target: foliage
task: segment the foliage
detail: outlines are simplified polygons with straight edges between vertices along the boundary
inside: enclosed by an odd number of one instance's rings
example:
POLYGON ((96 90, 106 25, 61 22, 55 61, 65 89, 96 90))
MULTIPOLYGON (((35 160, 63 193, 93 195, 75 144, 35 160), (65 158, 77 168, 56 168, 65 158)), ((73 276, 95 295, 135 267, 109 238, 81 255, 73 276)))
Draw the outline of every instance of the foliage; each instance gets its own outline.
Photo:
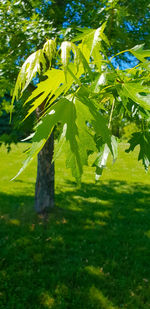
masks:
MULTIPOLYGON (((124 0, 102 0, 104 1, 87 0, 85 5, 85 0, 82 0, 78 3, 72 1, 66 10, 66 19, 70 28, 70 32, 73 26, 76 27, 76 21, 82 27, 98 28, 101 23, 107 22, 106 34, 109 40, 110 44, 109 55, 115 54, 120 51, 130 49, 135 45, 141 43, 145 43, 147 48, 149 47, 148 43, 150 39, 149 24, 150 12, 149 8, 150 8, 149 0, 132 0, 128 1, 124 0)), ((122 58, 127 61, 132 62, 134 58, 130 58, 129 54, 125 53, 122 58)))
POLYGON ((32 162, 26 173, 22 174, 18 180, 10 183, 10 178, 16 173, 24 156, 23 152, 28 145, 20 143, 16 146, 12 146, 12 151, 8 155, 5 148, 1 147, 0 192, 0 215, 1 219, 0 240, 1 250, 0 273, 0 308, 5 309, 47 308, 58 309, 107 308, 116 309, 125 308, 148 309, 150 301, 150 289, 149 285, 150 277, 149 264, 150 238, 150 209, 149 205, 150 193, 150 174, 146 177, 141 162, 137 162, 138 148, 130 156, 124 151, 128 144, 121 144, 119 148, 119 158, 115 164, 111 167, 111 158, 109 158, 108 166, 100 183, 95 184, 93 168, 87 167, 83 177, 83 183, 80 189, 74 183, 69 170, 65 168, 65 157, 63 153, 56 162, 56 192, 55 196, 56 206, 45 225, 41 217, 37 218, 32 206, 34 202, 34 192, 36 172, 36 161, 32 162))
MULTIPOLYGON (((137 46, 129 50, 140 62, 135 68, 124 70, 115 69, 111 61, 113 59, 108 59, 104 46, 109 43, 104 32, 106 24, 102 24, 98 29, 82 29, 79 35, 71 41, 63 41, 56 55, 55 41, 50 40, 46 43, 49 49, 45 50, 45 46, 40 50, 29 56, 23 65, 19 74, 16 84, 12 102, 20 95, 29 84, 34 75, 41 70, 41 64, 44 72, 46 68, 45 63, 47 57, 51 67, 51 62, 54 57, 57 64, 58 68, 49 68, 44 75, 44 80, 40 82, 32 93, 25 102, 25 106, 30 103, 30 106, 25 118, 29 115, 44 103, 44 114, 41 114, 40 120, 35 128, 35 132, 32 136, 32 144, 23 166, 18 175, 19 175, 41 149, 50 135, 53 129, 58 123, 62 124, 59 143, 55 150, 54 159, 58 157, 63 149, 62 145, 66 142, 68 145, 66 165, 72 169, 72 173, 79 183, 83 172, 83 166, 88 164, 88 158, 92 152, 97 151, 97 158, 93 164, 96 168, 96 180, 100 176, 104 167, 110 150, 115 160, 117 156, 117 143, 115 138, 112 134, 112 130, 113 116, 114 112, 122 118, 126 116, 133 122, 136 117, 140 123, 148 123, 150 107, 149 100, 150 95, 149 82, 149 62, 147 58, 150 54, 150 50, 143 50, 143 46, 137 46)), ((147 162, 146 169, 149 165, 148 156, 148 152, 144 152, 147 162)))
POLYGON ((129 140, 130 146, 128 150, 126 150, 126 152, 133 151, 136 146, 138 145, 140 146, 139 157, 138 155, 138 160, 142 160, 143 161, 143 165, 147 171, 150 164, 150 152, 149 148, 150 142, 150 132, 148 131, 143 132, 139 132, 133 133, 133 135, 131 139, 129 140))
POLYGON ((110 54, 114 54, 122 50, 130 48, 136 44, 149 42, 149 0, 142 1, 142 0, 137 1, 133 0, 129 2, 125 0, 117 1, 108 1, 104 0, 100 2, 94 0, 86 1, 86 5, 82 0, 78 3, 69 0, 65 1, 57 0, 53 1, 37 0, 36 2, 32 0, 26 1, 15 0, 11 1, 3 0, 0 5, 1 27, 1 47, 0 51, 1 73, 1 80, 0 95, 12 90, 12 84, 14 84, 18 71, 24 61, 24 57, 26 57, 44 44, 45 38, 52 39, 56 35, 59 39, 60 34, 59 32, 65 25, 71 28, 64 29, 64 36, 75 35, 77 26, 83 27, 98 28, 103 22, 107 21, 107 26, 106 33, 111 45, 110 54))
MULTIPOLYGON (((35 52, 37 49, 41 49, 46 39, 54 39, 56 36, 59 43, 63 39, 67 40, 73 38, 79 31, 79 27, 97 28, 104 22, 107 21, 106 33, 110 43, 108 50, 108 55, 114 54, 124 49, 128 49, 136 44, 149 42, 149 0, 144 1, 140 0, 135 2, 135 0, 128 1, 124 0, 118 1, 100 1, 90 0, 77 2, 68 0, 64 1, 60 0, 50 1, 45 0, 29 1, 11 0, 13 1, 3 0, 0 4, 0 11, 1 27, 0 31, 1 35, 0 60, 0 72, 1 76, 0 83, 0 96, 3 100, 6 95, 11 96, 17 75, 24 61, 30 54, 35 52)), ((10 134, 10 130, 12 127, 14 138, 11 140, 13 141, 21 138, 16 135, 17 131, 11 126, 9 130, 6 117, 1 115, 0 122, 1 127, 4 124, 7 129, 7 134, 10 134)), ((115 63, 125 66, 119 59, 126 58, 126 61, 133 61, 133 58, 128 57, 128 53, 121 54, 115 59, 115 63)), ((15 118, 18 122, 17 116, 15 112, 15 118)), ((0 104, 0 115, 2 109, 0 104)), ((27 134, 26 126, 24 128, 27 134)), ((9 142, 10 137, 8 136, 9 142)))
POLYGON ((1 98, 0 105, 1 116, 0 125, 0 145, 4 143, 7 147, 8 151, 10 151, 12 143, 17 143, 26 137, 33 129, 33 125, 35 117, 34 113, 28 118, 26 122, 21 121, 24 119, 24 118, 28 110, 28 107, 22 109, 22 106, 24 101, 29 95, 28 91, 25 91, 22 97, 18 100, 13 113, 13 118, 10 124, 11 101, 12 97, 9 94, 4 96, 2 100, 1 98))
POLYGON ((51 19, 52 18, 48 17, 50 8, 49 6, 45 6, 45 11, 41 17, 36 8, 40 7, 41 1, 22 1, 15 0, 11 1, 7 1, 3 0, 0 5, 1 21, 1 51, 0 55, 1 65, 1 75, 0 94, 2 97, 6 93, 11 93, 12 89, 12 86, 15 82, 18 71, 20 67, 24 61, 24 57, 28 56, 32 52, 34 52, 36 47, 44 44, 43 37, 50 38, 55 33, 55 29, 53 28, 51 19))

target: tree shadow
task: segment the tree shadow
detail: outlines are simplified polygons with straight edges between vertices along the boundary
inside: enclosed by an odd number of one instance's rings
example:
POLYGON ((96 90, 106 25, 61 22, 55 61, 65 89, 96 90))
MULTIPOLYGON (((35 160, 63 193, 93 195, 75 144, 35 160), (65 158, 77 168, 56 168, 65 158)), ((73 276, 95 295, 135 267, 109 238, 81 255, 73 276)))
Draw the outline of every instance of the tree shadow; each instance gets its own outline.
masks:
POLYGON ((19 308, 21 302, 21 308, 99 308, 103 309, 134 308, 149 308, 150 300, 150 265, 149 261, 150 247, 150 185, 135 184, 130 185, 124 181, 113 181, 103 182, 98 185, 88 184, 82 184, 81 188, 76 188, 72 182, 66 184, 67 191, 56 191, 56 207, 51 213, 47 223, 43 222, 42 218, 34 214, 32 197, 23 195, 9 196, 0 193, 0 205, 5 205, 1 220, 2 271, 2 281, 3 285, 2 298, 2 308, 19 308))

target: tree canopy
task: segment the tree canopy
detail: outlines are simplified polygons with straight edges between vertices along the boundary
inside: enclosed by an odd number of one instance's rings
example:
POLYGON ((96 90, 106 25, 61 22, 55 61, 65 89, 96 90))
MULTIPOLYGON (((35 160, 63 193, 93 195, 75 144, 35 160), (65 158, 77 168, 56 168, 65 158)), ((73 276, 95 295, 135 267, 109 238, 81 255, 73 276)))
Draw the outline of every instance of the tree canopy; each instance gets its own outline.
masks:
POLYGON ((0 96, 12 91, 19 69, 28 55, 42 46, 46 38, 50 39, 55 37, 60 38, 60 29, 70 27, 72 28, 63 33, 68 36, 71 30, 72 36, 76 31, 77 26, 81 27, 98 28, 103 22, 107 21, 107 25, 106 34, 109 40, 111 47, 109 53, 113 54, 123 50, 131 48, 140 42, 146 44, 146 48, 150 38, 149 27, 150 13, 148 0, 140 1, 130 0, 132 1, 120 0, 108 1, 104 0, 99 2, 94 0, 90 1, 81 1, 77 2, 68 0, 66 1, 57 0, 53 1, 42 0, 34 1, 31 0, 25 1, 12 0, 14 1, 3 0, 0 5, 1 29, 1 46, 0 50, 1 70, 0 96))

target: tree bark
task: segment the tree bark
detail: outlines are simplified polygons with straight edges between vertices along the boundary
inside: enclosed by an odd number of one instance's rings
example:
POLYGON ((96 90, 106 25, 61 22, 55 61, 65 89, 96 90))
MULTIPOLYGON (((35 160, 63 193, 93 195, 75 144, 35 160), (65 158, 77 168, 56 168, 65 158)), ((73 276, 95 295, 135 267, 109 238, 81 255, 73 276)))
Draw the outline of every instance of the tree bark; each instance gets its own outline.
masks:
POLYGON ((52 163, 53 154, 54 150, 54 134, 53 131, 51 135, 38 155, 37 176, 35 190, 35 209, 37 213, 44 214, 51 211, 51 210, 54 206, 54 162, 52 163))

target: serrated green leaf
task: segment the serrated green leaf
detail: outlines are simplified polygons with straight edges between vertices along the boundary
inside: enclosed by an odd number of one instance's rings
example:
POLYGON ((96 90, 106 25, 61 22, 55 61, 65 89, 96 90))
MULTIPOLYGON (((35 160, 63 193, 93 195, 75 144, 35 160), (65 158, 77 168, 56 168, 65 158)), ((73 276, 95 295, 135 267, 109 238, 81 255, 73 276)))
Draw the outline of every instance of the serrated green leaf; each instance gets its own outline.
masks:
POLYGON ((71 46, 71 42, 65 41, 61 44, 61 57, 62 63, 64 67, 64 70, 66 70, 68 64, 70 59, 70 53, 72 48, 71 46))
POLYGON ((76 98, 75 98, 73 102, 75 108, 75 112, 72 116, 70 120, 70 129, 68 129, 68 135, 70 143, 70 149, 68 149, 66 161, 66 166, 72 170, 72 174, 76 179, 78 183, 80 182, 83 171, 83 167, 84 165, 88 165, 88 152, 91 151, 96 151, 96 147, 92 133, 88 124, 91 120, 93 118, 87 106, 80 101, 76 98), (73 125, 72 121, 73 117, 76 117, 75 121, 76 125, 76 129, 73 125), (72 142, 73 138, 72 134, 76 134, 76 142, 72 142))
POLYGON ((99 93, 100 89, 100 87, 106 85, 107 80, 106 75, 107 77, 107 73, 106 72, 102 72, 94 82, 93 84, 94 86, 94 91, 95 93, 99 93))
POLYGON ((142 45, 137 45, 131 49, 130 50, 131 53, 138 59, 142 62, 146 61, 145 60, 145 58, 150 57, 150 50, 145 50, 143 49, 144 45, 145 44, 140 44, 142 45))
POLYGON ((47 40, 43 47, 43 51, 46 55, 49 61, 50 65, 51 68, 51 62, 53 57, 55 56, 56 52, 56 41, 54 40, 47 40))
MULTIPOLYGON (((67 82, 66 82, 63 70, 55 69, 48 70, 44 75, 48 78, 38 84, 36 89, 32 92, 31 96, 28 98, 24 104, 26 104, 33 100, 34 100, 25 118, 26 118, 39 106, 40 106, 44 101, 46 106, 50 106, 61 94, 65 94, 70 88, 74 81, 74 75, 70 73, 74 72, 76 69, 74 65, 75 64, 69 64, 69 66, 70 72, 68 71, 68 77, 67 82)), ((80 76, 83 72, 83 67, 79 65, 79 69, 77 74, 76 72, 76 78, 79 78, 80 76)))
POLYGON ((68 73, 67 69, 70 62, 71 52, 72 51, 74 55, 74 64, 76 67, 76 73, 77 73, 79 69, 79 65, 83 65, 84 70, 88 73, 90 78, 92 79, 92 72, 90 68, 87 60, 86 59, 85 54, 81 51, 80 44, 78 47, 74 44, 72 42, 64 41, 61 45, 61 58, 64 70, 66 82, 67 82, 67 77, 68 73))
POLYGON ((18 77, 16 83, 12 100, 12 105, 16 97, 17 101, 20 95, 21 96, 23 92, 28 86, 31 81, 36 75, 38 72, 39 74, 43 71, 45 71, 46 67, 46 60, 43 54, 43 50, 40 49, 29 56, 24 63, 18 75, 18 77))
POLYGON ((63 150, 63 148, 66 142, 66 136, 67 128, 67 124, 65 123, 63 127, 62 133, 61 134, 58 140, 58 141, 55 146, 54 151, 53 158, 53 162, 60 156, 63 150))
POLYGON ((139 145, 140 147, 138 158, 138 160, 142 160, 142 162, 146 170, 147 171, 150 164, 150 132, 146 131, 144 132, 137 132, 133 133, 131 138, 128 142, 130 143, 130 146, 126 151, 128 154, 131 150, 132 152, 135 148, 135 147, 139 145))
POLYGON ((96 29, 84 28, 78 28, 76 29, 82 32, 80 33, 73 38, 72 41, 73 42, 81 41, 82 39, 82 41, 87 39, 89 36, 94 35, 94 33, 96 29))
POLYGON ((101 45, 101 41, 105 41, 106 44, 109 45, 109 42, 105 34, 104 35, 104 30, 106 26, 106 22, 105 22, 97 29, 90 29, 85 31, 81 34, 80 34, 72 41, 75 42, 79 40, 82 40, 82 43, 77 46, 79 47, 87 62, 89 63, 89 62, 91 55, 94 59, 94 62, 99 69, 101 65, 101 60, 103 60, 103 58, 101 54, 100 55, 101 45))
MULTIPOLYGON (((97 146, 99 149, 99 153, 98 151, 97 157, 92 166, 94 166, 96 167, 95 176, 95 180, 98 181, 98 180, 102 175, 103 171, 106 166, 109 153, 110 153, 110 149, 109 149, 108 145, 103 143, 102 139, 101 138, 97 146)), ((113 137, 112 135, 111 140, 112 150, 113 160, 114 163, 117 158, 118 154, 118 146, 117 141, 114 135, 113 137)))
POLYGON ((104 22, 98 29, 82 28, 77 28, 77 30, 81 31, 81 33, 77 35, 76 36, 72 41, 72 42, 76 42, 81 40, 83 41, 87 41, 89 37, 92 42, 97 40, 97 35, 99 38, 99 35, 104 42, 108 45, 110 45, 108 40, 105 34, 104 33, 105 28, 106 26, 106 22, 104 22))
POLYGON ((115 162, 118 156, 118 145, 117 138, 113 135, 112 134, 111 139, 112 150, 113 158, 113 162, 115 162))
POLYGON ((56 99, 57 98, 57 94, 59 95, 61 94, 61 90, 63 93, 66 84, 65 83, 64 73, 62 70, 56 69, 52 69, 50 70, 49 70, 43 75, 48 78, 47 79, 39 83, 36 88, 25 102, 24 105, 28 103, 33 100, 34 100, 25 118, 26 118, 39 106, 45 101, 45 104, 53 97, 52 103, 54 100, 53 94, 54 96, 57 91, 55 98, 56 99), (60 94, 59 93, 60 90, 60 94))
POLYGON ((100 113, 97 109, 95 105, 93 100, 88 98, 89 93, 87 92, 85 87, 81 87, 77 93, 76 95, 80 101, 88 107, 90 112, 92 116, 91 124, 97 136, 101 136, 103 138, 103 142, 107 144, 111 151, 112 152, 111 138, 109 128, 108 130, 107 124, 105 119, 100 113))
POLYGON ((106 22, 101 25, 103 26, 101 26, 95 30, 92 44, 91 49, 91 56, 94 50, 94 48, 95 50, 103 39, 109 46, 109 42, 107 38, 104 34, 105 33, 103 33, 106 26, 106 22))
POLYGON ((45 144, 45 140, 43 139, 39 140, 38 142, 34 141, 34 138, 32 141, 32 145, 29 153, 27 158, 23 163, 23 165, 19 171, 16 176, 11 179, 12 180, 16 179, 26 168, 32 161, 36 155, 37 155, 44 145, 45 144))
POLYGON ((85 57, 85 53, 83 53, 79 48, 79 56, 84 68, 85 72, 87 72, 88 73, 91 80, 93 79, 93 76, 92 71, 90 67, 86 58, 88 57, 85 57))
POLYGON ((101 177, 103 170, 106 166, 107 161, 109 153, 110 153, 110 149, 108 148, 107 144, 103 144, 101 147, 100 152, 99 152, 95 161, 92 166, 95 166, 96 168, 95 175, 95 179, 97 182, 100 177, 101 177))
POLYGON ((150 110, 150 88, 146 86, 141 85, 140 83, 130 82, 131 83, 126 83, 122 84, 122 94, 126 97, 130 98, 131 99, 136 103, 143 107, 145 109, 150 110))
POLYGON ((17 99, 21 96, 24 91, 28 86, 32 80, 36 75, 38 73, 40 74, 45 72, 46 70, 46 60, 44 56, 44 54, 46 55, 49 61, 51 67, 51 62, 56 52, 56 44, 54 40, 46 40, 48 41, 44 44, 43 49, 40 49, 29 56, 26 60, 22 66, 17 78, 12 100, 12 106, 13 104, 15 99, 17 99))
POLYGON ((78 71, 80 60, 80 55, 78 47, 73 43, 68 41, 64 41, 61 45, 60 50, 61 48, 61 58, 64 69, 66 79, 67 81, 67 67, 69 63, 71 56, 71 51, 73 52, 74 56, 74 63, 75 63, 77 67, 77 71, 78 71))

